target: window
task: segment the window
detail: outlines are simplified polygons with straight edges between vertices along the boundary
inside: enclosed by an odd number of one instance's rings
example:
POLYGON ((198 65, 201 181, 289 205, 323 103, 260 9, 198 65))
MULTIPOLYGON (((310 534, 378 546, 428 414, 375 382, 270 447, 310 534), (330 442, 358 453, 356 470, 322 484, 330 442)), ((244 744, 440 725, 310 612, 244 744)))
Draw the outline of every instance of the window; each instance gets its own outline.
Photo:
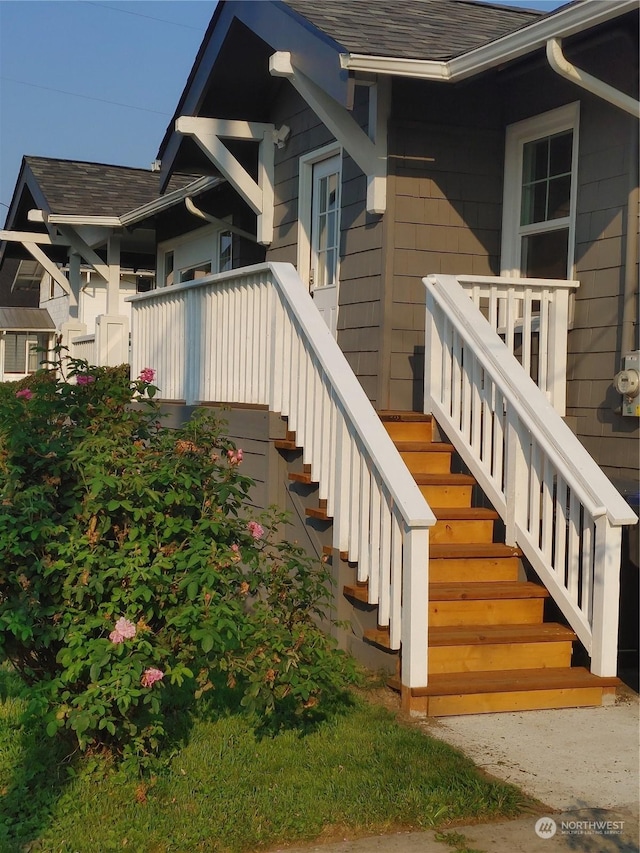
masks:
POLYGON ((210 262, 207 262, 198 264, 180 270, 179 278, 180 282, 187 282, 197 280, 211 274, 212 266, 210 262))
POLYGON ((219 263, 218 272, 224 272, 229 271, 233 269, 233 234, 229 231, 224 231, 219 234, 219 263))
POLYGON ((222 230, 209 226, 159 245, 158 267, 163 273, 161 280, 164 286, 195 281, 214 273, 227 271, 233 269, 236 259, 234 255, 234 236, 230 230, 222 230))
POLYGON ((164 283, 166 287, 174 284, 174 251, 167 251, 164 256, 164 283))
POLYGON ((48 335, 31 332, 6 332, 5 337, 5 360, 4 373, 24 374, 34 372, 39 368, 41 362, 45 357, 44 352, 38 351, 48 347, 48 335))
POLYGON ((511 126, 507 129, 506 145, 503 220, 502 269, 503 274, 539 278, 572 278, 578 133, 578 104, 573 104, 511 126))

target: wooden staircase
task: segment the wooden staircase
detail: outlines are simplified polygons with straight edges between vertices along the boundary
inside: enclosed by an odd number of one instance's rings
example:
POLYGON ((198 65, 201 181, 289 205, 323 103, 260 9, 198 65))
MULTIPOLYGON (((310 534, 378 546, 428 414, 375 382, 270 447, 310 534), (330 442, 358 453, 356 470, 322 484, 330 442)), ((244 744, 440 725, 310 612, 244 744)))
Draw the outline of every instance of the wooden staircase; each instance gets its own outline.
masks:
MULTIPOLYGON (((499 536, 498 514, 492 509, 473 505, 479 491, 473 477, 452 471, 454 446, 436 439, 431 417, 417 413, 381 412, 380 417, 438 520, 430 533, 429 576, 429 686, 402 692, 404 708, 432 716, 601 705, 605 695, 614 694, 619 679, 595 677, 586 668, 570 666, 575 633, 564 625, 544 621, 544 604, 549 595, 544 586, 525 580, 520 551, 496 540, 499 536)), ((354 582, 344 586, 343 592, 356 608, 367 608, 367 585, 354 582)), ((363 632, 366 641, 389 652, 389 629, 379 628, 363 632)), ((308 517, 330 523, 323 501, 318 507, 305 510, 308 517)), ((288 475, 291 481, 311 484, 309 472, 288 475)), ((280 450, 295 448, 295 436, 288 434, 280 450)), ((400 690, 400 656, 397 675, 389 680, 390 686, 400 690)))

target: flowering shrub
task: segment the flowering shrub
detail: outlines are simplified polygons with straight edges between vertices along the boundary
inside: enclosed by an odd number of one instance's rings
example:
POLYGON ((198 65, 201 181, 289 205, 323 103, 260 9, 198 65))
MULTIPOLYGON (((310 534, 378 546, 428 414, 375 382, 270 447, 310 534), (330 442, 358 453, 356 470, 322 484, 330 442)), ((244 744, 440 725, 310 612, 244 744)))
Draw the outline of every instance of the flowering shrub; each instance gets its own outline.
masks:
POLYGON ((351 676, 351 665, 316 625, 328 608, 328 573, 291 544, 278 540, 278 514, 253 518, 246 501, 252 482, 242 474, 243 453, 222 435, 220 422, 210 413, 200 412, 182 430, 161 429, 151 367, 130 382, 126 368, 99 368, 68 359, 70 381, 51 370, 29 378, 29 387, 0 385, 0 656, 10 660, 34 694, 34 709, 45 713, 49 735, 72 734, 81 748, 107 748, 138 767, 157 755, 168 733, 167 719, 181 691, 197 700, 223 678, 245 708, 267 714, 280 710, 305 715, 327 693, 341 688, 351 676))

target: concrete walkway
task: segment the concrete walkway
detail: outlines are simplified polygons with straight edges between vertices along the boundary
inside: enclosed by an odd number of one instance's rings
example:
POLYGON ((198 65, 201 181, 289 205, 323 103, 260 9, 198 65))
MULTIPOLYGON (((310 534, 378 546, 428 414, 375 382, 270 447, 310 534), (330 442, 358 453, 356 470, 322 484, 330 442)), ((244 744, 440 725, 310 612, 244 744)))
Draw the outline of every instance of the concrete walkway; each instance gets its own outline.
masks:
POLYGON ((418 723, 429 735, 440 738, 465 752, 479 766, 493 776, 514 784, 546 806, 542 814, 505 822, 453 827, 436 832, 401 833, 302 847, 276 849, 289 853, 457 853, 638 853, 640 732, 638 696, 630 691, 617 698, 616 704, 600 708, 477 715, 422 720, 418 723))

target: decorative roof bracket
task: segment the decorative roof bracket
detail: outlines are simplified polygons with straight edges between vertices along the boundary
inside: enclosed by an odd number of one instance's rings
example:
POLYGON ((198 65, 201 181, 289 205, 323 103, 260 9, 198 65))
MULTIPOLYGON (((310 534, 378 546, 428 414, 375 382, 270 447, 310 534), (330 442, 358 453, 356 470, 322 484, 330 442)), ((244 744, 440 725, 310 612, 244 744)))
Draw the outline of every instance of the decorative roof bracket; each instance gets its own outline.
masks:
POLYGON ((72 305, 75 298, 67 278, 62 271, 46 254, 39 246, 44 245, 69 245, 66 241, 37 232, 21 232, 6 230, 0 230, 0 241, 15 242, 21 243, 24 248, 45 270, 60 286, 65 293, 69 295, 72 305))
POLYGON ((332 98, 322 89, 292 65, 290 52, 275 52, 270 58, 269 69, 272 76, 285 77, 292 85, 340 143, 367 177, 367 209, 369 213, 381 214, 385 212, 386 206, 387 151, 386 130, 386 111, 378 105, 373 140, 365 133, 345 107, 332 98))
POLYGON ((274 194, 274 145, 277 141, 275 126, 267 123, 185 116, 180 116, 175 123, 176 131, 186 136, 191 136, 200 148, 249 205, 257 215, 257 241, 263 245, 269 245, 273 238, 274 194), (250 140, 259 143, 258 170, 258 181, 254 180, 244 167, 224 144, 222 139, 250 140))

